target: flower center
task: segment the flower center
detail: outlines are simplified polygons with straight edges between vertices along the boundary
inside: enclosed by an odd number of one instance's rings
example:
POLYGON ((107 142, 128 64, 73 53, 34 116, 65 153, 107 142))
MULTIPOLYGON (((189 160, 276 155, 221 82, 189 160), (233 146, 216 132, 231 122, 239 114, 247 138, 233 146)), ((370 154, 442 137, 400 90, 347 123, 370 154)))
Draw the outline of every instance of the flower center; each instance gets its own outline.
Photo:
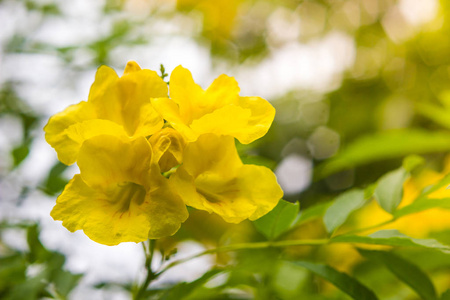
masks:
POLYGON ((141 185, 131 182, 123 182, 118 184, 108 191, 107 195, 109 196, 109 201, 119 206, 119 212, 125 212, 129 210, 131 203, 136 203, 134 204, 140 205, 144 202, 146 194, 145 188, 141 185))

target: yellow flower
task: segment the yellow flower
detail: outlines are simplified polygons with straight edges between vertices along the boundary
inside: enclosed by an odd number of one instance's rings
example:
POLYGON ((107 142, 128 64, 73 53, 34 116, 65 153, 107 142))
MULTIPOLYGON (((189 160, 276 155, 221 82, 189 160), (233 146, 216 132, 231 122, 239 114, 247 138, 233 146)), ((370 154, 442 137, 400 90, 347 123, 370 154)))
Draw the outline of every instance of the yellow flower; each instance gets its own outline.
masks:
MULTIPOLYGON (((430 236, 430 233, 450 229, 450 210, 442 208, 434 208, 405 216, 389 224, 382 227, 378 227, 377 230, 384 229, 396 229, 405 234, 417 238, 425 238, 430 236)), ((426 169, 419 174, 406 180, 403 186, 403 197, 399 206, 400 208, 411 204, 420 194, 422 190, 428 186, 435 184, 441 180, 448 171, 441 174, 431 170, 426 169)), ((358 228, 369 227, 391 219, 392 215, 384 211, 374 199, 373 201, 366 206, 355 215, 355 222, 358 228)), ((429 195, 429 198, 435 199, 446 198, 450 197, 450 191, 445 186, 429 195)))
POLYGON ((245 219, 255 220, 273 209, 281 198, 283 193, 276 180, 275 176, 271 170, 262 166, 244 165, 240 159, 236 150, 233 137, 222 137, 212 134, 206 134, 199 137, 196 142, 188 144, 184 152, 183 163, 169 179, 173 184, 186 204, 195 208, 218 214, 226 221, 232 223, 238 223, 245 219))
POLYGON ((122 242, 141 242, 149 238, 154 239, 174 234, 189 215, 183 202, 172 190, 167 179, 161 175, 158 165, 152 159, 152 148, 144 136, 133 140, 125 141, 111 135, 100 135, 85 141, 79 150, 78 163, 81 172, 71 180, 57 199, 57 203, 50 215, 56 220, 62 220, 65 227, 72 232, 82 229, 87 236, 96 242, 107 245, 115 245, 122 242))
POLYGON ((113 69, 103 66, 98 69, 95 80, 90 90, 88 101, 83 101, 75 105, 70 106, 63 111, 51 117, 44 129, 47 142, 56 150, 59 160, 65 164, 69 165, 75 162, 80 148, 84 141, 92 137, 103 134, 113 135, 124 138, 128 137, 149 136, 163 127, 163 119, 153 108, 150 101, 150 97, 166 97, 168 92, 166 83, 153 71, 142 69, 134 62, 128 62, 123 75, 120 79, 113 69))
POLYGON ((218 39, 229 38, 231 32, 234 26, 236 17, 241 0, 217 0, 213 1, 203 0, 177 0, 177 8, 180 10, 192 9, 193 8, 199 11, 203 14, 203 32, 210 38, 214 40, 218 39))
POLYGON ((170 124, 174 128, 183 135, 188 142, 194 142, 201 134, 210 133, 233 136, 243 144, 247 144, 265 135, 269 128, 275 116, 275 110, 270 103, 260 97, 240 97, 238 85, 234 78, 223 75, 219 76, 205 91, 195 83, 190 72, 181 66, 177 66, 173 71, 170 78, 170 98, 159 98, 151 100, 154 106, 170 124))
POLYGON ((149 141, 152 147, 154 153, 155 159, 158 163, 162 172, 167 172, 172 168, 182 163, 183 153, 186 143, 182 136, 178 132, 172 128, 164 128, 156 133, 150 137, 149 141))

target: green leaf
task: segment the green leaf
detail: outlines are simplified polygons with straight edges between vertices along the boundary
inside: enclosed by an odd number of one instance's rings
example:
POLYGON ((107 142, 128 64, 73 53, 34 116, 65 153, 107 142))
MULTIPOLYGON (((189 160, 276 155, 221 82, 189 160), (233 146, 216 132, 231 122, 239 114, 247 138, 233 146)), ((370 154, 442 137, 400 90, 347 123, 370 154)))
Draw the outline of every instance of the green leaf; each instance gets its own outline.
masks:
POLYGON ((425 159, 423 157, 416 155, 408 155, 403 161, 402 166, 407 172, 411 172, 418 167, 424 164, 425 163, 425 159))
POLYGON ((369 289, 354 278, 344 273, 342 273, 326 265, 312 263, 310 262, 298 261, 294 263, 299 265, 309 270, 315 274, 325 279, 334 285, 342 291, 354 299, 359 300, 373 300, 378 299, 374 292, 369 289))
POLYGON ((39 228, 36 224, 29 227, 28 226, 27 233, 27 242, 29 247, 29 251, 28 258, 30 263, 41 262, 43 262, 49 259, 52 255, 42 244, 39 239, 39 228))
POLYGON ((276 207, 271 211, 262 217, 254 221, 253 222, 257 230, 269 239, 274 239, 287 230, 293 225, 299 211, 299 203, 291 203, 284 200, 280 200, 276 207))
POLYGON ((324 217, 324 223, 326 228, 329 233, 331 233, 345 222, 351 213, 361 207, 362 207, 366 200, 365 199, 364 190, 355 189, 346 192, 337 197, 333 203, 326 211, 324 217))
POLYGON ((440 300, 450 300, 450 289, 449 289, 443 293, 442 294, 440 298, 440 300))
POLYGON ((374 233, 368 236, 344 235, 338 236, 331 239, 329 243, 359 243, 381 245, 395 246, 410 247, 420 247, 434 249, 450 255, 450 247, 442 244, 437 241, 433 239, 418 239, 412 238, 403 234, 396 230, 382 230, 374 233))
POLYGON ((450 184, 450 174, 448 174, 437 183, 431 187, 426 188, 422 193, 419 198, 426 198, 427 196, 440 189, 443 187, 448 187, 450 184))
POLYGON ((30 142, 24 142, 19 146, 15 148, 12 150, 12 154, 14 162, 14 167, 16 167, 28 156, 30 149, 30 142))
POLYGON ((418 199, 409 205, 395 211, 394 216, 395 218, 399 218, 407 215, 415 213, 434 208, 449 209, 450 209, 450 198, 434 199, 430 199, 424 198, 426 199, 418 199))
POLYGON ((390 172, 382 176, 378 181, 377 187, 375 189, 374 196, 377 201, 384 210, 390 213, 393 213, 401 201, 403 194, 403 183, 407 176, 407 172, 402 168, 398 169, 390 172))
POLYGON ((372 135, 365 136, 355 141, 346 148, 342 149, 334 158, 326 161, 317 167, 315 171, 315 179, 318 180, 340 171, 353 168, 358 166, 383 160, 401 157, 411 154, 417 154, 438 152, 442 152, 450 150, 450 132, 443 132, 429 131, 414 129, 401 129, 376 133, 372 135))
POLYGON ((373 260, 383 263, 386 267, 402 281, 414 289, 421 298, 425 300, 433 300, 437 299, 436 291, 432 282, 426 274, 418 267, 414 264, 391 252, 381 251, 375 251, 359 249, 358 250, 361 254, 367 258, 373 260))
POLYGON ((214 269, 207 272, 202 276, 200 278, 193 281, 189 283, 183 282, 174 286, 166 291, 159 299, 166 300, 172 300, 185 299, 198 288, 204 285, 206 282, 219 273, 224 270, 218 269, 214 269))
POLYGON ((425 188, 422 193, 414 202, 395 211, 394 217, 399 218, 410 214, 415 213, 429 209, 435 208, 439 208, 450 209, 450 198, 432 199, 427 196, 442 188, 450 185, 450 174, 447 175, 434 185, 430 187, 425 188))
POLYGON ((83 274, 74 274, 68 271, 66 271, 61 269, 56 272, 53 280, 55 284, 56 291, 61 295, 66 296, 69 294, 72 289, 76 287, 79 281, 83 276, 83 274))
POLYGON ((250 164, 268 167, 269 168, 273 170, 277 166, 277 162, 268 158, 262 156, 250 155, 240 155, 241 159, 244 164, 250 164))
POLYGON ((448 108, 428 103, 420 102, 421 101, 416 101, 415 106, 415 110, 417 113, 422 115, 428 118, 438 124, 442 126, 450 129, 450 121, 449 116, 450 112, 448 108))
POLYGON ((294 226, 297 226, 309 221, 315 218, 322 217, 325 213, 328 208, 332 205, 332 202, 325 202, 309 207, 301 212, 300 210, 300 214, 296 221, 294 222, 294 226))
POLYGON ((62 173, 66 170, 68 166, 61 163, 62 162, 57 162, 51 169, 48 176, 45 181, 42 188, 41 188, 46 194, 50 195, 54 195, 60 192, 64 187, 67 184, 68 180, 64 178, 63 179, 62 173))

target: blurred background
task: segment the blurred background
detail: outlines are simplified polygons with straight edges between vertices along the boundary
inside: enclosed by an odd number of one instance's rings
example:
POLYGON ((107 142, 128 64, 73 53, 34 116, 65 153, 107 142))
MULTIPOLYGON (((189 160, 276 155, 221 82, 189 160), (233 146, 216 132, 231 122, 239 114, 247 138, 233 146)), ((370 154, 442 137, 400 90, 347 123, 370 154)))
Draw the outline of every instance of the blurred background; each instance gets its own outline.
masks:
MULTIPOLYGON (((140 245, 127 244, 111 247, 95 244, 80 232, 70 233, 50 217, 49 213, 64 185, 78 171, 76 166, 68 167, 58 162, 54 151, 44 140, 43 128, 49 117, 70 105, 86 99, 97 68, 103 64, 113 67, 120 75, 128 60, 136 60, 141 67, 158 71, 162 63, 168 74, 179 64, 191 70, 196 82, 205 88, 222 72, 237 79, 243 96, 261 96, 272 103, 278 111, 273 126, 265 137, 249 145, 238 145, 243 162, 266 165, 274 170, 287 200, 300 203, 302 209, 328 201, 337 194, 352 187, 363 187, 400 165, 404 155, 415 153, 425 155, 428 168, 440 173, 444 168, 445 155, 450 149, 450 2, 443 0, 216 0, 78 0, 66 1, 36 0, 0 0, 0 294, 21 300, 70 295, 77 299, 124 299, 128 298, 127 287, 142 279, 144 256, 140 245)), ((194 212, 178 235, 161 243, 168 249, 177 248, 177 258, 233 238, 226 224, 200 212, 194 212), (197 228, 204 222, 217 222, 207 230, 197 228)), ((212 257, 202 257, 166 274, 159 281, 160 285, 184 280, 191 281, 206 272, 214 262, 212 257)), ((289 290, 279 278, 274 289, 289 299, 289 290)), ((237 227, 243 234, 254 229, 245 222, 237 227)))

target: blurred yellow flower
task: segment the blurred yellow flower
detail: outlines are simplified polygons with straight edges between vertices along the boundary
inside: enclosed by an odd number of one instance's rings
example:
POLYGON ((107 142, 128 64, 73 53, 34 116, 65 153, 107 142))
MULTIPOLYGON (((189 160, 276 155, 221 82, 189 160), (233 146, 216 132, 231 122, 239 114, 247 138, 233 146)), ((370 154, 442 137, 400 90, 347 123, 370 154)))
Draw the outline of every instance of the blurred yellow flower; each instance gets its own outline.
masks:
POLYGON ((177 0, 177 8, 180 10, 195 9, 201 12, 203 16, 203 33, 213 40, 222 39, 228 39, 235 24, 235 19, 237 14, 239 5, 242 0, 217 0, 213 1, 203 0, 177 0))
POLYGON ((56 150, 59 160, 65 164, 69 165, 75 162, 80 148, 84 141, 92 137, 103 134, 114 135, 122 138, 144 136, 149 136, 163 127, 163 119, 153 108, 150 101, 150 97, 166 97, 168 92, 166 83, 154 71, 141 69, 136 62, 131 61, 127 64, 123 76, 119 78, 113 69, 103 66, 98 69, 95 80, 90 90, 88 101, 83 101, 75 105, 70 106, 63 111, 51 117, 44 129, 47 142, 56 150))
POLYGON ((51 216, 56 220, 62 220, 65 227, 72 232, 82 229, 87 236, 96 242, 107 245, 114 245, 124 242, 137 242, 169 236, 175 233, 188 216, 187 210, 183 202, 172 190, 167 179, 161 175, 158 165, 153 160, 151 147, 146 139, 142 137, 127 141, 108 135, 99 135, 85 141, 79 150, 78 163, 81 172, 71 180, 57 200, 56 206, 52 209, 51 216))
POLYGON ((205 91, 195 83, 189 70, 179 66, 173 70, 170 79, 170 98, 159 98, 151 100, 154 106, 170 124, 176 130, 181 133, 188 142, 193 142, 203 133, 213 133, 219 135, 227 135, 235 137, 243 144, 247 144, 265 135, 272 123, 275 115, 275 110, 269 102, 259 97, 240 97, 238 84, 234 78, 223 75, 219 76, 205 91))
MULTIPOLYGON (((396 229, 405 234, 417 238, 422 238, 429 237, 430 233, 450 229, 450 210, 439 208, 435 208, 405 216, 388 225, 376 229, 396 229)), ((400 208, 410 204, 419 196, 422 190, 428 186, 435 184, 440 181, 449 170, 439 173, 426 169, 419 174, 406 180, 403 186, 403 197, 399 207, 400 208)), ((386 212, 380 207, 376 201, 372 201, 359 212, 355 216, 355 222, 358 228, 369 227, 391 219, 393 216, 386 212)), ((450 191, 445 186, 429 195, 429 198, 437 199, 450 197, 450 191)))
POLYGON ((274 208, 283 195, 282 191, 272 171, 266 167, 253 165, 244 165, 240 159, 236 150, 234 139, 230 137, 222 137, 212 134, 206 134, 199 137, 197 141, 187 145, 184 154, 183 163, 169 179, 186 204, 195 208, 218 214, 226 221, 232 223, 238 223, 246 219, 254 220, 262 216, 274 208))

